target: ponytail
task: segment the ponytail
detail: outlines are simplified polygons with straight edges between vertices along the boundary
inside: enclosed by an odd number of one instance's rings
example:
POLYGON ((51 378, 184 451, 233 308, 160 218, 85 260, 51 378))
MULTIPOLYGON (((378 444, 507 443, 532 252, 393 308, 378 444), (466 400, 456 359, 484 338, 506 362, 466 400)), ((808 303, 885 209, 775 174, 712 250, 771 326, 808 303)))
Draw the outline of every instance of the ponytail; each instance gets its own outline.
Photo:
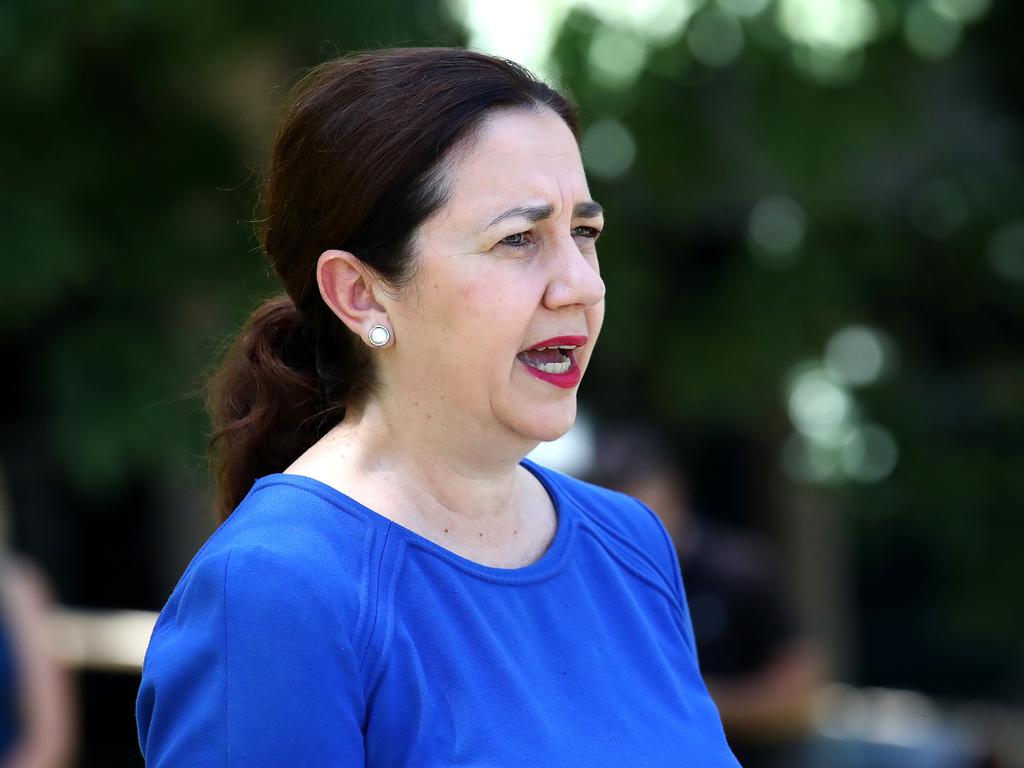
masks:
POLYGON ((211 470, 218 487, 217 511, 220 519, 226 519, 259 477, 284 470, 341 418, 345 402, 331 399, 337 395, 323 386, 317 368, 317 342, 291 298, 283 294, 266 301, 253 312, 229 351, 221 367, 208 383, 207 404, 213 428, 209 449, 211 470))

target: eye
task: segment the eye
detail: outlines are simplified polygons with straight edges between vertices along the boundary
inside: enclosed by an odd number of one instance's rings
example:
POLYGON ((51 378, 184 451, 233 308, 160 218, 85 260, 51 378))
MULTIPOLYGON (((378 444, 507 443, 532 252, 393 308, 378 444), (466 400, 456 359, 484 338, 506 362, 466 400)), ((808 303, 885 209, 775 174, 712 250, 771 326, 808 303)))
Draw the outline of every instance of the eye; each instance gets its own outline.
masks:
POLYGON ((601 235, 601 230, 594 227, 586 226, 579 226, 572 229, 573 237, 579 236, 596 240, 601 235))
POLYGON ((509 246, 515 248, 521 248, 531 244, 529 232, 520 232, 508 236, 502 239, 499 244, 509 246))

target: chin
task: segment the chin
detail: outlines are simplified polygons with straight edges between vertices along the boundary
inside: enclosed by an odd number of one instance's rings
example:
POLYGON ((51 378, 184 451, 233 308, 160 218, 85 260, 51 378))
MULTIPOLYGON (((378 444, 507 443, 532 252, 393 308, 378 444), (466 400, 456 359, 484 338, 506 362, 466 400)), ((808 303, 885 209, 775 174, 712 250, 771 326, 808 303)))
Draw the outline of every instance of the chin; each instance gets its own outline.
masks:
POLYGON ((574 398, 571 405, 565 404, 559 408, 548 408, 532 414, 530 420, 520 419, 515 431, 536 441, 543 442, 550 442, 556 440, 566 434, 574 424, 576 416, 576 403, 574 398))
POLYGON ((577 416, 577 389, 559 389, 534 379, 523 372, 523 385, 518 383, 513 391, 505 390, 497 397, 491 400, 491 411, 495 418, 511 432, 527 440, 535 442, 550 442, 561 437, 572 428, 577 416))
POLYGON ((564 428, 558 429, 549 429, 539 432, 534 435, 535 439, 541 442, 551 442, 560 438, 566 434, 572 426, 572 423, 568 423, 564 428))

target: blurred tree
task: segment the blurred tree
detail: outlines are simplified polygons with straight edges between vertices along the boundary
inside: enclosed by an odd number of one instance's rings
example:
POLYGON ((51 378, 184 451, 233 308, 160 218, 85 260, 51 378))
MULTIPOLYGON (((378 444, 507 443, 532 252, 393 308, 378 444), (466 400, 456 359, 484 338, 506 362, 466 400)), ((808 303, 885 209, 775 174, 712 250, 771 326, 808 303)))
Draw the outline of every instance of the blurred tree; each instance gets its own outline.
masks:
POLYGON ((0 149, 4 170, 0 185, 4 254, 0 267, 0 339, 22 364, 13 373, 37 390, 38 416, 63 469, 78 489, 103 494, 135 471, 150 472, 203 454, 204 419, 195 392, 220 342, 241 322, 255 296, 273 289, 251 230, 260 161, 269 141, 277 102, 303 69, 343 50, 382 44, 458 44, 458 28, 432 2, 324 3, 311 0, 288 4, 77 3, 55 2, 4 4, 0 50, 6 74, 0 92, 7 114, 0 149))
MULTIPOLYGON (((719 0, 687 5, 694 13, 644 30, 627 14, 573 10, 556 45, 553 68, 586 109, 583 150, 595 196, 611 213, 602 242, 602 269, 611 288, 606 326, 586 392, 598 413, 648 416, 676 423, 725 422, 773 450, 790 483, 819 486, 848 516, 857 544, 863 681, 953 693, 1022 696, 1024 623, 1013 585, 1023 576, 1016 548, 1024 532, 1024 487, 1017 469, 1024 453, 1024 227, 1019 60, 1008 32, 1020 19, 1019 7, 977 2, 826 2, 719 0)), ((765 498, 764 522, 786 500, 765 498)))

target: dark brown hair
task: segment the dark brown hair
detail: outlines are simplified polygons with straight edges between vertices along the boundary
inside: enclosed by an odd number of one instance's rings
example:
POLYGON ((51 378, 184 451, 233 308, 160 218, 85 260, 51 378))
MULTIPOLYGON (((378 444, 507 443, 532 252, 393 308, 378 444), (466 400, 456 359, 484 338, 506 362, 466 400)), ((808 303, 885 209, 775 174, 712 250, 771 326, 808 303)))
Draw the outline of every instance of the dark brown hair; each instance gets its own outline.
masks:
POLYGON ((335 317, 321 298, 316 279, 316 265, 323 251, 336 248, 351 252, 389 284, 398 287, 412 278, 415 266, 412 244, 417 227, 445 204, 451 194, 445 162, 456 148, 473 139, 487 116, 497 109, 552 109, 578 134, 576 110, 567 100, 513 62, 460 48, 385 49, 339 58, 313 69, 296 87, 277 134, 265 182, 260 223, 261 245, 286 292, 263 303, 249 318, 208 388, 208 406, 214 426, 210 446, 211 468, 218 486, 218 512, 222 519, 228 516, 258 477, 283 470, 343 417, 346 405, 360 402, 374 387, 374 373, 366 345, 335 317))

